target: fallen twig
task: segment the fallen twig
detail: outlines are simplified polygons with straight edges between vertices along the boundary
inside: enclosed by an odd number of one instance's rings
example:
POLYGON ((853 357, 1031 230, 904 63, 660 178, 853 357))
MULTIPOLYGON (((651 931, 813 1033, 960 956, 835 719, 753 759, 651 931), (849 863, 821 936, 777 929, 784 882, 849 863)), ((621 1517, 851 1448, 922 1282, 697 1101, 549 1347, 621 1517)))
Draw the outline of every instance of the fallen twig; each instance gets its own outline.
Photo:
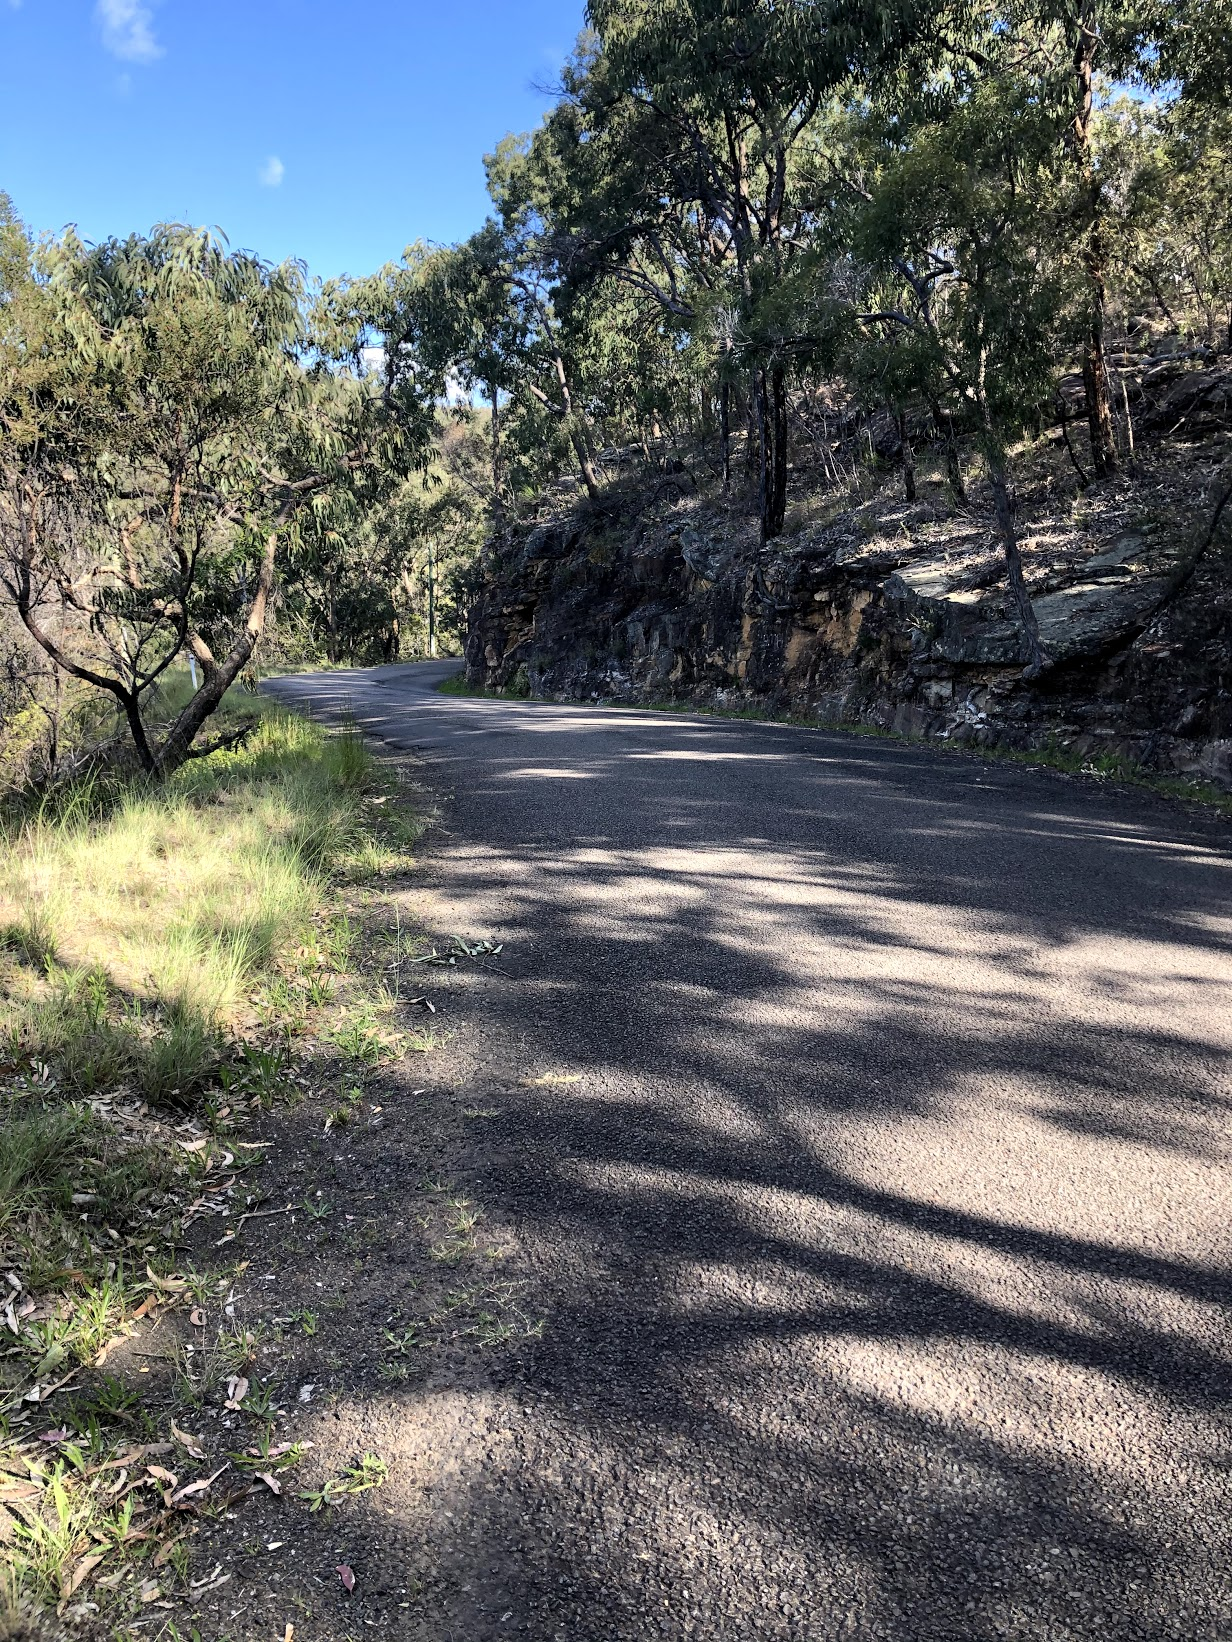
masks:
POLYGON ((237 1236, 244 1223, 249 1220, 255 1218, 271 1217, 293 1212, 295 1205, 289 1205, 282 1208, 270 1210, 249 1211, 241 1215, 234 1228, 228 1231, 223 1238, 217 1240, 214 1246, 219 1246, 237 1236))

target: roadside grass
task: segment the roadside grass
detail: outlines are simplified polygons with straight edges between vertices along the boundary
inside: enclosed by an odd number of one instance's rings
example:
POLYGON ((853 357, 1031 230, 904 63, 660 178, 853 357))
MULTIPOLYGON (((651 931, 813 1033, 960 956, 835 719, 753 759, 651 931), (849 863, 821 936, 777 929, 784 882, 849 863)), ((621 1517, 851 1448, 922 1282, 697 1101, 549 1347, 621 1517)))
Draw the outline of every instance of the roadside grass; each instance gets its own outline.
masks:
POLYGON ((493 690, 468 683, 464 670, 442 680, 436 687, 436 692, 444 695, 466 697, 475 697, 493 699, 515 699, 509 692, 493 690))
MULTIPOLYGON (((1133 759, 1121 753, 1092 754, 1075 751, 1054 739, 1039 747, 1022 749, 999 745, 950 744, 939 739, 901 733, 882 726, 848 720, 838 721, 765 707, 729 708, 676 699, 643 701, 578 703, 613 710, 632 710, 783 725, 859 737, 868 737, 923 747, 952 756, 1043 767, 1096 780, 1117 782, 1156 793, 1160 796, 1201 804, 1232 817, 1232 794, 1214 784, 1180 776, 1167 776, 1145 769, 1133 759)), ((503 700, 526 699, 518 693, 469 684, 461 673, 437 685, 439 694, 503 700)))
MULTIPOLYGON (((389 1054, 382 996, 369 1001, 350 968, 358 935, 341 900, 350 888, 405 863, 419 826, 398 804, 352 725, 332 734, 276 706, 249 701, 253 726, 244 746, 190 763, 162 788, 90 774, 36 801, 12 799, 0 813, 0 1566, 0 1629, 22 1601, 54 1603, 71 1618, 87 1597, 106 1604, 112 1635, 186 1568, 185 1510, 222 1506, 191 1474, 206 1457, 173 1423, 167 1436, 148 1405, 103 1369, 109 1353, 149 1318, 225 1294, 228 1277, 183 1268, 183 1233, 197 1215, 228 1210, 229 1194, 266 1155, 243 1135, 252 1111, 293 1092, 293 1039, 342 992, 361 1061, 389 1054)), ((254 1381, 235 1401, 249 1419, 265 1419, 270 1389, 254 1381)), ((188 1407, 201 1389, 187 1373, 181 1386, 188 1407)))

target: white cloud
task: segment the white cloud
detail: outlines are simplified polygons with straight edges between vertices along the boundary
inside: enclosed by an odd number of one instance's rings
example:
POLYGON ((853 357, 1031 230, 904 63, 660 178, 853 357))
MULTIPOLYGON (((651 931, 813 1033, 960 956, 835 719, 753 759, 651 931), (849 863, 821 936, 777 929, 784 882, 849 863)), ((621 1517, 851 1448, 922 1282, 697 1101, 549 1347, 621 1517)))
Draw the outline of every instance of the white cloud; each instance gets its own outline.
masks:
POLYGON ((103 41, 107 50, 122 60, 144 63, 153 61, 162 55, 162 48, 154 38, 152 27, 152 12, 139 0, 98 0, 96 13, 102 26, 103 41))
POLYGON ((280 185, 285 175, 285 166, 278 156, 270 156, 261 168, 258 175, 261 185, 269 187, 276 187, 280 185))

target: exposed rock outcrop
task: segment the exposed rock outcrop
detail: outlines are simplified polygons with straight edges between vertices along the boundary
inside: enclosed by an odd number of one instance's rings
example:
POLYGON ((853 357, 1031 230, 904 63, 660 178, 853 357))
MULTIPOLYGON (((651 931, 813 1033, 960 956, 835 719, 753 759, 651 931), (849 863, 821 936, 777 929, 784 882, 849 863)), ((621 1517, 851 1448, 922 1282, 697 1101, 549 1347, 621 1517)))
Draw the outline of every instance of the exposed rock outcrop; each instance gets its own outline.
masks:
POLYGON ((1083 756, 1113 755, 1232 787, 1232 575, 1218 544, 1193 563, 1201 516, 1172 508, 1168 489, 1137 484, 1078 498, 1051 457, 1037 466, 1022 513, 1024 562, 1050 669, 1031 685, 1021 677, 1027 656, 1004 582, 1004 567, 984 509, 955 510, 939 483, 923 486, 921 501, 909 507, 883 487, 870 499, 799 527, 771 549, 760 550, 746 515, 678 492, 649 504, 629 491, 608 511, 574 508, 501 542, 473 615, 466 658, 472 681, 539 697, 693 701, 733 707, 761 705, 838 723, 858 722, 947 741, 1030 747, 1056 741, 1083 756))

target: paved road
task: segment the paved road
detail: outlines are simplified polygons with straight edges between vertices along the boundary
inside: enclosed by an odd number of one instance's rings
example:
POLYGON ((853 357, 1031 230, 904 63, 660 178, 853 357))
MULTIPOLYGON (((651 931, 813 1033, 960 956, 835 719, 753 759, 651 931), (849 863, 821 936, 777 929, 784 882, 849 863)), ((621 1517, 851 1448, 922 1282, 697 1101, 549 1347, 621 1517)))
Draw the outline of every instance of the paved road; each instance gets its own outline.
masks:
POLYGON ((348 703, 363 726, 423 758, 446 803, 429 870, 459 929, 503 939, 515 978, 474 1017, 488 1047, 474 1072, 502 1109, 478 1189, 516 1231, 547 1317, 544 1341, 486 1393, 454 1398, 440 1512, 464 1558, 464 1591, 440 1598, 437 1637, 632 1638, 1148 1639, 1232 1637, 1229 1265, 1232 996, 1232 830, 1149 797, 874 740, 696 717, 441 697, 430 688, 452 663, 282 680, 277 692, 322 710, 348 703), (519 1085, 512 1064, 553 1081, 519 1085))

